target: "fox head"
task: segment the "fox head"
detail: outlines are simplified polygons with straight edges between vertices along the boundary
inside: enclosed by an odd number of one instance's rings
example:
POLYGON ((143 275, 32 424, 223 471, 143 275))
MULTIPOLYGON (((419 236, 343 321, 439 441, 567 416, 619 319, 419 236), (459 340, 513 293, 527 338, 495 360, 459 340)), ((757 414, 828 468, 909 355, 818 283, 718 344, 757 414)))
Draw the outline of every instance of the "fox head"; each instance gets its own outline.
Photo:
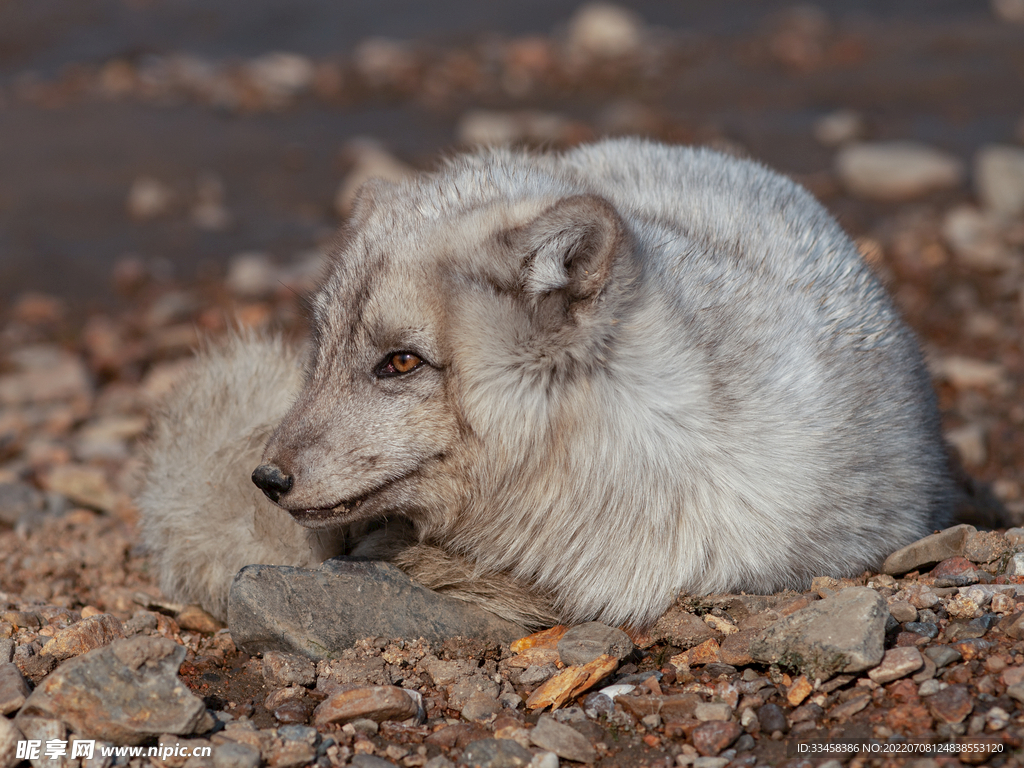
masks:
POLYGON ((502 196, 485 174, 470 168, 460 186, 442 187, 438 176, 400 185, 372 181, 362 190, 322 287, 312 301, 312 345, 304 388, 268 443, 261 465, 252 473, 253 482, 304 526, 325 527, 391 513, 438 525, 459 512, 494 472, 486 459, 512 464, 536 448, 557 417, 547 392, 556 380, 583 380, 601 366, 631 274, 630 241, 624 222, 609 201, 593 194, 561 194, 551 189, 502 196))

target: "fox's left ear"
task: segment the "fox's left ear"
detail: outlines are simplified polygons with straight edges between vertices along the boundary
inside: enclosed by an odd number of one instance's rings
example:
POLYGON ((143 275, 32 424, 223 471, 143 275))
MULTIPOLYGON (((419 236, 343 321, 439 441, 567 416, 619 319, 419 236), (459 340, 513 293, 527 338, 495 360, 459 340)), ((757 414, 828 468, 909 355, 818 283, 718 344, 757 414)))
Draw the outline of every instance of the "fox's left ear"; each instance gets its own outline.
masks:
POLYGON ((563 199, 543 212, 523 230, 525 248, 532 256, 525 265, 524 284, 527 291, 536 295, 563 292, 570 302, 584 301, 597 297, 609 276, 616 257, 625 242, 625 226, 615 208, 606 200, 598 195, 584 194, 563 199))

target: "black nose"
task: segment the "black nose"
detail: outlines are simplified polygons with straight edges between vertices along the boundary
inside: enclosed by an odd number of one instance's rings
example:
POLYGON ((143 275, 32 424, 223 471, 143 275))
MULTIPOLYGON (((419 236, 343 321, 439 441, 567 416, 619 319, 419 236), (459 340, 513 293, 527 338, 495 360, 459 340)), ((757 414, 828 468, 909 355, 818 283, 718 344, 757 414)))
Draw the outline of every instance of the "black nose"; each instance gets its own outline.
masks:
POLYGON ((251 477, 254 484, 272 501, 277 503, 282 495, 286 494, 292 486, 293 480, 291 476, 285 474, 277 467, 271 464, 262 464, 254 470, 251 477))

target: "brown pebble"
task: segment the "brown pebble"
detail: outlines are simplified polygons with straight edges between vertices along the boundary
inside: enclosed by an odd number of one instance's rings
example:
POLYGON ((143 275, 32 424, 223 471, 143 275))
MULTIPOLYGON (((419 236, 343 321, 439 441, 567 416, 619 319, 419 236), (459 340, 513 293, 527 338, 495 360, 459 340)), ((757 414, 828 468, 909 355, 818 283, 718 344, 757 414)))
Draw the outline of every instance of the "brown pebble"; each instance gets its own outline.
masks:
POLYGON ((305 690, 300 686, 289 686, 275 690, 268 695, 264 701, 264 708, 269 711, 273 711, 285 703, 298 699, 304 698, 305 690))
POLYGON ((558 625, 549 629, 534 633, 525 637, 519 639, 511 643, 510 648, 513 653, 520 653, 529 649, 540 648, 555 650, 558 642, 565 634, 569 628, 563 625, 558 625))
POLYGON ((720 647, 720 655, 722 662, 739 667, 750 665, 754 662, 749 650, 751 645, 760 635, 760 631, 747 629, 726 636, 723 640, 720 647))
POLYGON ((189 605, 176 615, 176 622, 180 628, 205 634, 213 634, 224 628, 224 624, 207 612, 198 606, 189 605))
POLYGON ((489 738, 493 735, 479 725, 466 723, 459 723, 442 728, 424 739, 424 743, 447 749, 455 748, 464 749, 469 743, 480 740, 489 738))
POLYGON ((308 720, 314 709, 313 703, 307 699, 293 699, 280 705, 273 710, 274 717, 280 722, 284 724, 305 724, 308 720))
POLYGON ((375 686, 342 691, 334 694, 321 703, 316 709, 314 715, 315 726, 320 727, 330 724, 341 724, 358 719, 370 719, 379 723, 388 720, 403 720, 415 716, 418 710, 416 702, 402 689, 394 686, 375 686))
POLYGON ((710 721, 694 729, 691 735, 693 745, 702 756, 716 756, 729 747, 744 732, 740 725, 734 722, 718 721, 710 721))
POLYGON ((935 718, 946 723, 961 723, 969 715, 973 708, 973 702, 967 686, 960 684, 955 684, 948 687, 927 698, 927 704, 930 711, 935 718))
POLYGON ((695 666, 721 662, 720 647, 718 641, 712 638, 671 658, 670 662, 678 668, 684 666, 695 666))
POLYGON ((611 655, 604 654, 583 666, 570 666, 544 683, 533 692, 526 701, 526 707, 532 710, 541 709, 548 706, 558 707, 571 698, 591 688, 610 674, 618 667, 618 659, 611 655))
POLYGON ((932 578, 950 578, 964 575, 975 572, 974 565, 967 559, 960 556, 956 556, 944 560, 934 567, 930 574, 932 578))
POLYGON ((787 694, 787 700, 790 705, 795 707, 801 703, 813 691, 813 686, 805 675, 801 675, 794 681, 787 694))
POLYGON ((107 645, 117 639, 122 639, 126 636, 121 622, 111 614, 100 614, 77 622, 58 632, 43 648, 41 653, 62 660, 83 654, 91 650, 107 645))
POLYGON ((966 661, 981 657, 994 645, 991 642, 977 638, 970 638, 950 644, 952 647, 961 653, 962 658, 966 661))

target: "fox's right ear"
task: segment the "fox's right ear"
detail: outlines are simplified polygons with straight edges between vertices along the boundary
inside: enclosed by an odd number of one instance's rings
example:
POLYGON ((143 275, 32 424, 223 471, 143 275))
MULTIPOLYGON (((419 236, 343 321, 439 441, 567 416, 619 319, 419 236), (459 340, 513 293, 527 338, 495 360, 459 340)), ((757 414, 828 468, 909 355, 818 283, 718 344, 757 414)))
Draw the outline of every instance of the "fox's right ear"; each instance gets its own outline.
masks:
POLYGON ((591 193, 565 198, 544 211, 523 230, 524 245, 530 256, 525 266, 523 282, 527 291, 537 296, 560 292, 572 303, 586 301, 599 295, 609 276, 616 258, 624 246, 625 226, 616 209, 604 198, 591 193))
POLYGON ((372 177, 359 186, 352 203, 347 222, 348 226, 355 228, 363 224, 369 219, 379 200, 387 189, 394 183, 380 177, 372 177))

